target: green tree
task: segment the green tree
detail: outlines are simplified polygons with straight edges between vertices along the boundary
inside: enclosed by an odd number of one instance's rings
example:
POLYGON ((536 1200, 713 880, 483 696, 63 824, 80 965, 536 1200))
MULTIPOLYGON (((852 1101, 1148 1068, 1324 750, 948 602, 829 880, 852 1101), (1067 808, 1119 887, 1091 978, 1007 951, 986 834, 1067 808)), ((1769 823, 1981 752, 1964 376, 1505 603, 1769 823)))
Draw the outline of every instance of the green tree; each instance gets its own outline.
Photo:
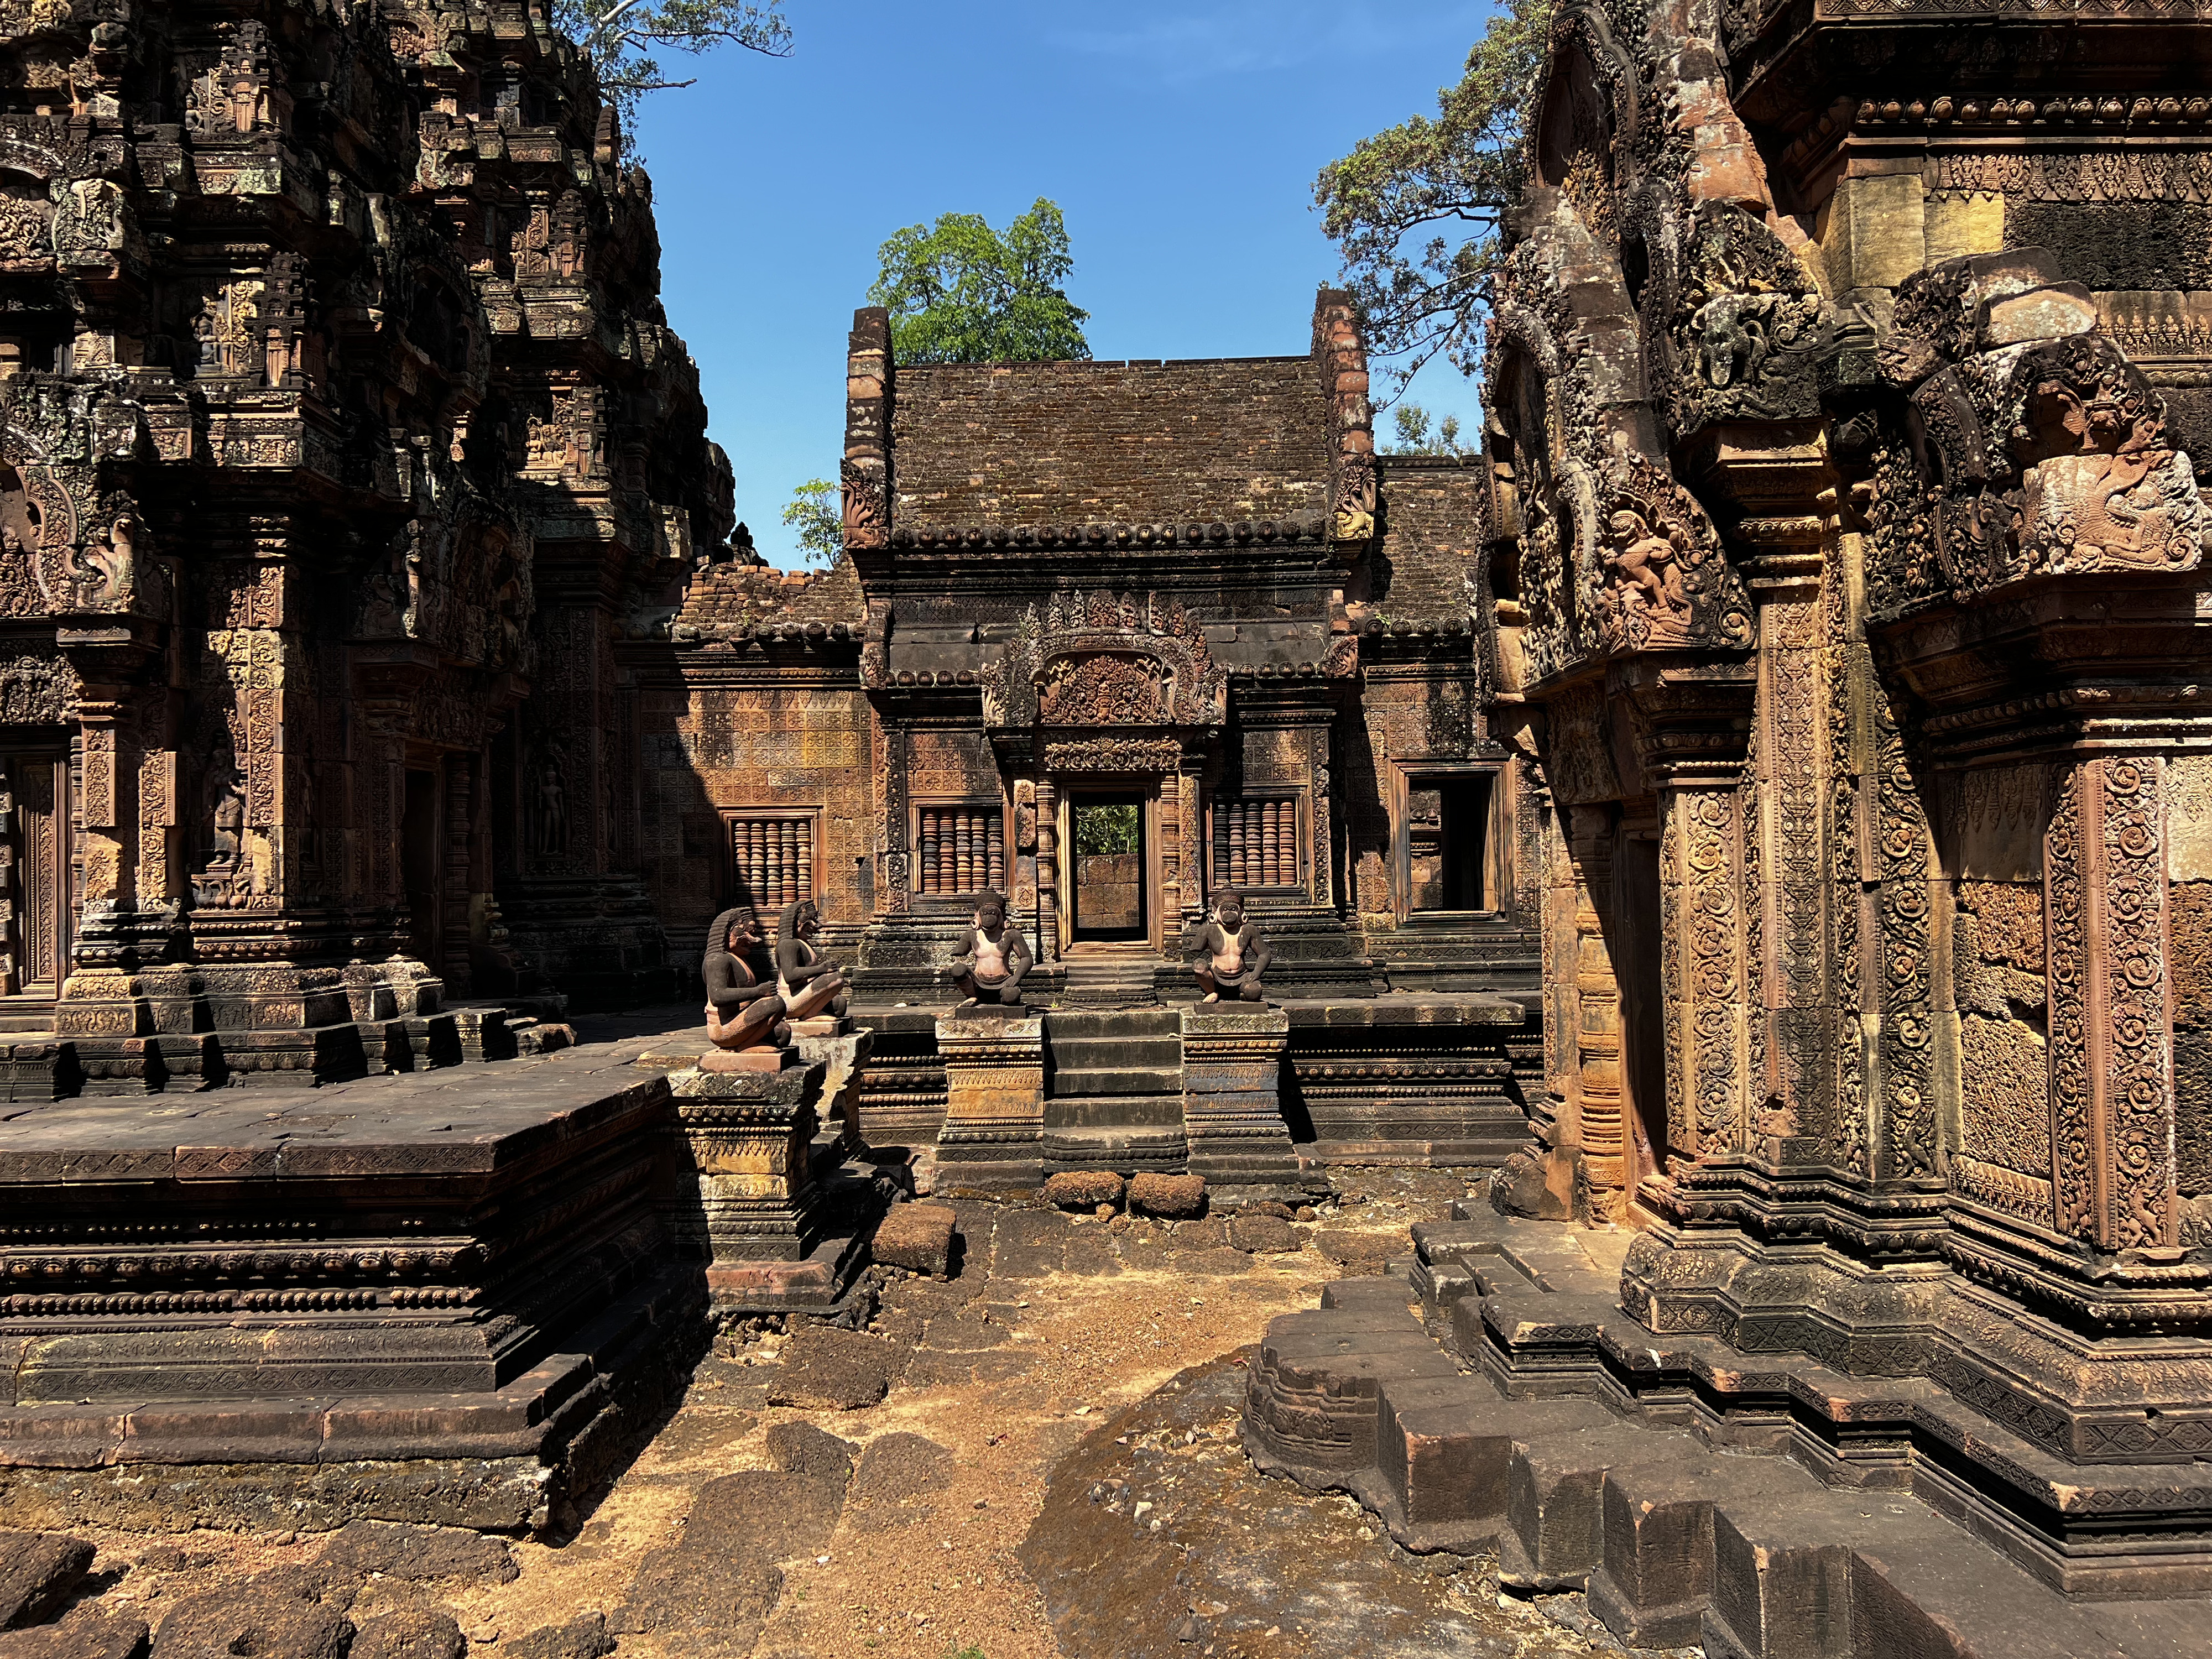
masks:
POLYGON ((1401 401, 1392 411, 1397 441, 1384 447, 1384 454, 1459 457, 1474 453, 1472 446, 1461 444, 1459 420, 1455 416, 1445 414, 1431 433, 1430 413, 1419 404, 1401 401))
POLYGON ((793 33, 781 10, 782 0, 752 4, 750 0, 553 0, 554 25, 586 50, 596 68, 603 94, 619 109, 625 129, 630 125, 638 100, 647 92, 690 86, 692 79, 671 79, 653 53, 669 50, 696 56, 721 45, 735 45, 768 56, 789 56, 793 33))
POLYGON ((792 501, 782 510, 782 523, 795 529, 802 558, 809 565, 826 566, 834 563, 842 551, 842 498, 838 484, 818 477, 796 487, 792 501))
POLYGON ((1505 0, 1468 57, 1459 83, 1439 92, 1439 113, 1434 120, 1418 116, 1359 143, 1350 155, 1328 165, 1315 180, 1315 198, 1326 234, 1338 245, 1350 286, 1364 309, 1370 355, 1393 362, 1385 373, 1400 392, 1419 368, 1441 353, 1467 374, 1478 369, 1491 273, 1500 254, 1501 216, 1520 197, 1526 169, 1522 137, 1539 92, 1553 0, 1505 0))
POLYGON ((1071 303, 1062 288, 1073 268, 1061 210, 1042 197, 1000 234, 979 215, 945 214, 933 226, 914 225, 896 232, 880 248, 881 271, 868 298, 890 311, 895 359, 902 363, 1088 359, 1091 355, 1081 327, 1090 314, 1071 303))

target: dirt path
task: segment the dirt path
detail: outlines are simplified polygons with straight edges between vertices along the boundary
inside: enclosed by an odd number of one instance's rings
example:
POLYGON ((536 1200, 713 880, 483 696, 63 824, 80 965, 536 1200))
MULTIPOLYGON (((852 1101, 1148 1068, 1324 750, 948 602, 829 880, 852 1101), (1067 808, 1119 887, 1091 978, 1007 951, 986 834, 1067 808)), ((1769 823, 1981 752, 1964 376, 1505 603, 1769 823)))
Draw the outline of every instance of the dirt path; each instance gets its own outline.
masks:
MULTIPOLYGON (((1395 1551, 1352 1505, 1255 1475, 1236 1443, 1237 1355, 1276 1315, 1315 1305, 1322 1284, 1404 1253, 1410 1224, 1445 1213, 1466 1182, 1443 1171, 1340 1171, 1347 1202, 1267 1240, 1210 1220, 1171 1224, 980 1203, 958 1204, 966 1259, 950 1283, 884 1274, 878 1314, 866 1333, 732 1328, 699 1369, 681 1406, 567 1544, 519 1543, 514 1582, 441 1584, 472 1653, 592 1659, 580 1647, 545 1642, 548 1628, 601 1613, 623 1656, 1039 1659, 1060 1652, 1045 1602, 1018 1553, 1047 1503, 1047 1480, 1071 1453, 1094 1462, 1169 1448, 1170 1462, 1138 1476, 1188 1490, 1164 1546, 1125 1503, 1098 1540, 1057 1540, 1125 1579, 1107 1601, 1144 1613, 1109 1639, 1054 1598, 1076 1652, 1290 1655, 1340 1650, 1328 1635, 1356 1600, 1400 1609, 1376 1653, 1577 1654, 1591 1649, 1523 1609, 1501 1607, 1477 1571, 1442 1579, 1395 1551), (1209 1568, 1193 1540, 1217 1534, 1238 1547, 1209 1568), (783 1474, 800 1441, 835 1468, 783 1474), (855 1468, 819 1436, 793 1437, 793 1424, 810 1424, 850 1445, 855 1468), (1156 1390, 1213 1361, 1207 1384, 1156 1390), (1151 1416, 1181 1410, 1165 1439, 1151 1416)), ((233 1574, 314 1559, 321 1542, 194 1534, 121 1578, 104 1600, 159 1623, 164 1600, 233 1574)), ((153 1540, 105 1537, 102 1565, 119 1569, 146 1556, 153 1540)), ((369 1581, 356 1622, 391 1597, 419 1592, 369 1581)))

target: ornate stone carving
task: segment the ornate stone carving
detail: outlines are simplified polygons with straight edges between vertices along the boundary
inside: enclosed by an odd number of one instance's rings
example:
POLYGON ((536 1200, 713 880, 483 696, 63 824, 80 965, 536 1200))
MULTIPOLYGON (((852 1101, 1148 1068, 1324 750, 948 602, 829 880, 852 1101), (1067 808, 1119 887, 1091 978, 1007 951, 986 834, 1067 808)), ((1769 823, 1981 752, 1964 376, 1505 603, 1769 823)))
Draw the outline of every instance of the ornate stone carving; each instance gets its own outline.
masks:
POLYGON ((1082 738, 1048 738, 1043 749, 1047 770, 1061 772, 1172 772, 1182 757, 1182 746, 1176 738, 1101 736, 1082 738))
POLYGON ((1040 720, 1051 725, 1218 725, 1226 718, 1227 675, 1213 660, 1204 635, 1177 602, 1159 596, 1080 591, 1056 592, 1043 611, 1033 605, 1025 610, 996 664, 981 677, 986 723, 999 727, 1026 726, 1040 720))
POLYGON ((1716 420, 1803 418, 1818 410, 1815 368, 1832 337, 1826 307, 1807 270, 1765 224, 1732 204, 1706 204, 1686 228, 1686 267, 1670 332, 1676 367, 1670 413, 1676 429, 1683 434, 1716 420))
POLYGON ((1742 647, 1751 641, 1751 608, 1741 580, 1729 565, 1717 532, 1693 495, 1655 464, 1638 456, 1610 471, 1598 501, 1603 525, 1591 526, 1598 579, 1589 592, 1598 640, 1608 650, 1742 647))
POLYGON ((2165 401, 2112 341, 2092 331, 2096 314, 2080 289, 2051 279, 2048 253, 2035 250, 1948 262, 1905 283, 1881 360, 1885 376, 1911 390, 1911 453, 1893 428, 1876 441, 1868 503, 1879 555, 1869 578, 1878 611, 1889 612, 1943 595, 1975 596, 2031 575, 2196 569, 2201 563, 2212 520, 2166 420, 2165 401))

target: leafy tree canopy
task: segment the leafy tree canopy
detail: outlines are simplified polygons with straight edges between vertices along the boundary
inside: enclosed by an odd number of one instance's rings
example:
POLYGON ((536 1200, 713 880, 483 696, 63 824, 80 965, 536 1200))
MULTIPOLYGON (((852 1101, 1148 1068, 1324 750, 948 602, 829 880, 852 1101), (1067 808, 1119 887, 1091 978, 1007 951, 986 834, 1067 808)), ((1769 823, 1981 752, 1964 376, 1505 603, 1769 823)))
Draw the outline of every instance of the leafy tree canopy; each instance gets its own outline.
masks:
POLYGON ((1461 442, 1461 427, 1456 416, 1445 414, 1431 432, 1430 414, 1422 405, 1409 401, 1398 404, 1392 411, 1396 441, 1385 447, 1384 453, 1423 456, 1461 457, 1474 453, 1476 447, 1461 442))
POLYGON ((933 226, 914 225, 896 232, 880 248, 881 274, 868 293, 871 301, 890 310, 894 358, 902 363, 1088 359, 1091 355, 1082 329, 1090 314, 1071 303, 1062 289, 1073 267, 1061 211, 1054 203, 1041 197, 1029 211, 1013 219, 1001 234, 978 215, 943 214, 933 226))
POLYGON ((796 487, 792 501, 782 510, 782 523, 795 529, 802 558, 808 565, 824 566, 835 563, 842 550, 842 522, 840 486, 828 480, 817 477, 796 487))
POLYGON ((1400 392, 1418 369, 1440 353, 1467 374, 1478 369, 1491 273, 1500 255, 1500 219, 1520 196, 1526 170, 1522 137, 1539 92, 1553 0, 1506 0, 1469 54, 1457 85, 1440 90, 1437 118, 1416 117, 1361 142, 1351 155, 1326 167, 1315 181, 1315 198, 1325 233, 1340 248, 1350 286, 1364 309, 1370 355, 1393 362, 1385 373, 1400 392))
POLYGON ((787 57, 792 52, 792 30, 781 11, 782 0, 752 4, 750 0, 553 0, 554 25, 586 50, 598 71, 602 93, 618 108, 626 129, 630 124, 640 96, 647 92, 690 86, 692 79, 671 79, 653 53, 669 50, 696 56, 721 45, 735 45, 768 56, 787 57))

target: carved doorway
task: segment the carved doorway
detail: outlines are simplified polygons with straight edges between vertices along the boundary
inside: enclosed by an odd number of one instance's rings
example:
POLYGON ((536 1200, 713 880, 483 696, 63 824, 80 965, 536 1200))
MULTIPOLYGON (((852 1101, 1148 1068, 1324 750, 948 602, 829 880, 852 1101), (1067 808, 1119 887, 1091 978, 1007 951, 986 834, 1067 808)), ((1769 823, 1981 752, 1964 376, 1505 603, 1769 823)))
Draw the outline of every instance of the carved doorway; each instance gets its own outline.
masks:
POLYGON ((406 930, 408 955, 437 971, 442 964, 441 846, 439 775, 433 770, 408 769, 401 830, 401 861, 407 908, 406 930))
POLYGON ((75 902, 69 767, 66 756, 57 749, 11 751, 1 756, 0 799, 7 804, 5 841, 10 868, 4 892, 5 997, 47 1004, 58 999, 70 965, 75 902))
POLYGON ((1069 798, 1069 856, 1073 869, 1070 911, 1072 940, 1136 942, 1147 939, 1148 859, 1146 799, 1135 793, 1076 793, 1069 798))

